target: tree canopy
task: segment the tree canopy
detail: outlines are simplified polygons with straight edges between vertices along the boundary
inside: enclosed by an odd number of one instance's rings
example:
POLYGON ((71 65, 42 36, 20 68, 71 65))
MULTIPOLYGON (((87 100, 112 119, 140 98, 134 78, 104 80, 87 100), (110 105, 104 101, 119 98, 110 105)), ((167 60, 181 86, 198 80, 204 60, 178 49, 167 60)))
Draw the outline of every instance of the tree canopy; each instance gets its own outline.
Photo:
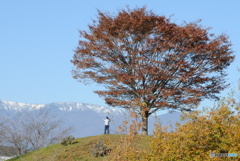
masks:
POLYGON ((81 30, 80 33, 81 38, 78 46, 75 51, 72 62, 76 68, 73 72, 73 77, 83 82, 89 80, 104 85, 106 90, 94 91, 104 98, 108 105, 120 107, 134 109, 142 116, 143 130, 147 135, 147 121, 149 116, 158 110, 169 109, 190 110, 192 105, 198 104, 201 100, 211 98, 218 98, 217 94, 227 86, 225 79, 226 74, 225 70, 231 63, 234 59, 233 51, 230 49, 231 45, 226 35, 222 34, 217 36, 209 32, 210 28, 205 28, 197 22, 184 23, 181 25, 171 22, 169 18, 157 15, 143 7, 134 9, 122 9, 115 15, 98 11, 98 16, 89 27, 89 31, 81 30))

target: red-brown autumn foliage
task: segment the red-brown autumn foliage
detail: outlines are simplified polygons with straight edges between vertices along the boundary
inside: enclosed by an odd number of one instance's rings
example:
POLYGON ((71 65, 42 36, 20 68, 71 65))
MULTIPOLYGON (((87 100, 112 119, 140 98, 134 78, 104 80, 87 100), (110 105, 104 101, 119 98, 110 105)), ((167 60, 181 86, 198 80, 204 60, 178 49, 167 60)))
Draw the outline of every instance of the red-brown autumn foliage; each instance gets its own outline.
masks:
POLYGON ((134 9, 124 9, 120 11, 115 15, 98 11, 98 18, 92 24, 88 26, 88 31, 80 31, 80 40, 72 61, 76 68, 73 72, 73 77, 81 81, 92 81, 104 85, 105 90, 94 92, 105 98, 106 103, 112 106, 116 106, 126 108, 134 108, 142 117, 142 121, 143 125, 142 130, 144 134, 147 134, 149 116, 159 110, 166 109, 172 109, 187 110, 191 109, 192 105, 196 105, 200 101, 207 98, 217 98, 216 95, 226 87, 224 79, 226 74, 224 70, 227 68, 234 59, 233 53, 230 48, 232 44, 228 41, 228 37, 223 34, 216 36, 213 34, 209 33, 209 28, 204 28, 197 22, 185 23, 181 25, 172 22, 166 17, 157 15, 145 8, 138 8, 134 9))

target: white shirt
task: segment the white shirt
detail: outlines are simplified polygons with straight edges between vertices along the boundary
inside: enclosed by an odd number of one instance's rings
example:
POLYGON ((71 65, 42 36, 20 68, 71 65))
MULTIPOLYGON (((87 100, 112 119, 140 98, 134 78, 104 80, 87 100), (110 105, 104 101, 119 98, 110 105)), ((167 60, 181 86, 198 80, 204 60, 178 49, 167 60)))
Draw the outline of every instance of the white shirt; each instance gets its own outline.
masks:
POLYGON ((109 125, 110 119, 104 119, 105 125, 109 125))

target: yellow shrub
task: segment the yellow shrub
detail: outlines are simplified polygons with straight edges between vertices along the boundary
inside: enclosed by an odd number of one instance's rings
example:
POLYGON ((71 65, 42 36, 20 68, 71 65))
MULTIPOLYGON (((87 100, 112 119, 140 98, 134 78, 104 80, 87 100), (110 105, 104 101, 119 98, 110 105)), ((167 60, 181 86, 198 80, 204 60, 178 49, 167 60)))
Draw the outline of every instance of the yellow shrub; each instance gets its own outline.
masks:
POLYGON ((239 112, 237 113, 231 110, 234 106, 238 111, 238 105, 233 101, 229 99, 229 100, 220 103, 219 107, 206 112, 196 111, 189 113, 184 113, 183 118, 184 119, 189 121, 182 125, 177 125, 177 130, 173 132, 169 132, 161 127, 161 125, 157 125, 155 131, 154 136, 150 143, 151 154, 149 154, 148 158, 153 161, 157 160, 172 161, 170 160, 176 161, 180 160, 182 161, 221 160, 225 160, 238 159, 240 158, 222 157, 215 157, 211 158, 209 153, 236 153, 240 156, 240 117, 239 112))

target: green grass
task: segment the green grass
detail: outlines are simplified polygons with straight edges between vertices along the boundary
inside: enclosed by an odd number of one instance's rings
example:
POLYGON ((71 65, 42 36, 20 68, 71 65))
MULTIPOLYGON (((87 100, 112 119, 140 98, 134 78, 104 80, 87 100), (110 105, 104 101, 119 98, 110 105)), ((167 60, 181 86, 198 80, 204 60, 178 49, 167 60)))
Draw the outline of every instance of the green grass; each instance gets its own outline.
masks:
MULTIPOLYGON (((75 139, 71 145, 64 146, 59 143, 60 144, 55 144, 23 155, 11 159, 8 161, 80 161, 78 160, 85 161, 102 161, 109 160, 113 157, 111 153, 107 156, 103 157, 98 157, 96 158, 91 156, 91 150, 94 145, 95 144, 99 142, 103 141, 109 150, 110 148, 113 152, 116 147, 118 147, 125 146, 127 141, 131 140, 130 136, 122 135, 97 135, 99 136, 94 136, 82 138, 75 139)), ((144 150, 142 149, 148 150, 148 144, 150 140, 151 136, 142 136, 138 135, 140 136, 134 136, 131 146, 133 146, 140 150, 144 150)))

